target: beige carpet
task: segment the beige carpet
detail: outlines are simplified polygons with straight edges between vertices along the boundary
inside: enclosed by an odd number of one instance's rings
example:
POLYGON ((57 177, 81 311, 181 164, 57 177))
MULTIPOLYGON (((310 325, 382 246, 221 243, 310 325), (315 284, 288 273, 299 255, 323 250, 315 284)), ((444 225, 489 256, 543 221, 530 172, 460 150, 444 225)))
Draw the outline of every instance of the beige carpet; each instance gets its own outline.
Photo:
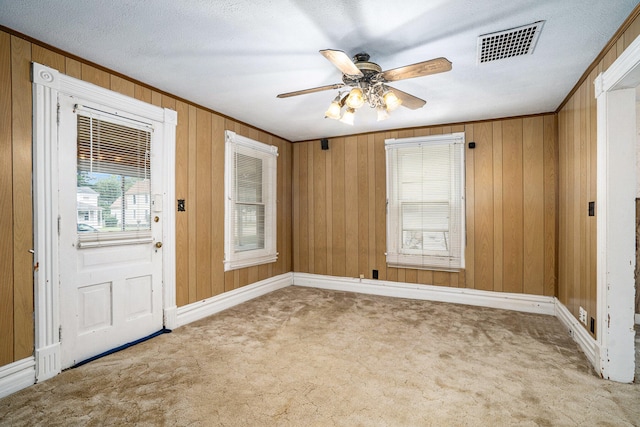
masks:
POLYGON ((611 426, 640 425, 640 385, 619 384, 599 379, 558 320, 553 317, 466 306, 294 287, 288 287, 91 363, 0 400, 0 425, 51 425, 308 426, 501 426, 514 425, 611 426))

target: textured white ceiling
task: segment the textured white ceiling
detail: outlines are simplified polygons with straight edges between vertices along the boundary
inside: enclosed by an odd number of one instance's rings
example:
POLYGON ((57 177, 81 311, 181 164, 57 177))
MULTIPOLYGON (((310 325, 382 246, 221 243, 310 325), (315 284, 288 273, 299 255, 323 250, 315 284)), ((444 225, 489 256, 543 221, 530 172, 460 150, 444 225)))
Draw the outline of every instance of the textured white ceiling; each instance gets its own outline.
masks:
POLYGON ((126 75, 292 141, 296 141, 380 130, 459 122, 554 111, 639 1, 635 0, 328 0, 122 0, 115 2, 100 0, 0 0, 0 24, 126 75), (351 56, 364 50, 385 70, 442 56, 454 63, 452 72, 396 82, 391 85, 428 101, 421 110, 397 109, 387 121, 377 122, 374 110, 364 107, 357 112, 354 127, 322 116, 337 90, 277 100, 276 94, 341 82, 341 73, 318 53, 319 49, 341 49, 351 56), (477 36, 528 24, 541 20, 546 20, 534 54, 477 65, 477 36))

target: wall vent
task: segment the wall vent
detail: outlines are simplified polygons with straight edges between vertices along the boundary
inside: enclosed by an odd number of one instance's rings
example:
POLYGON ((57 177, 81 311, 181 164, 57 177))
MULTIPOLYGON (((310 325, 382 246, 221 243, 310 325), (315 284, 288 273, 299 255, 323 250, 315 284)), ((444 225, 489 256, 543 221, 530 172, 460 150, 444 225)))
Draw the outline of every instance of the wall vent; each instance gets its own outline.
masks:
POLYGON ((485 34, 478 37, 478 63, 484 63, 517 56, 532 54, 539 36, 540 32, 545 21, 538 21, 534 23, 519 27, 488 34, 485 34))

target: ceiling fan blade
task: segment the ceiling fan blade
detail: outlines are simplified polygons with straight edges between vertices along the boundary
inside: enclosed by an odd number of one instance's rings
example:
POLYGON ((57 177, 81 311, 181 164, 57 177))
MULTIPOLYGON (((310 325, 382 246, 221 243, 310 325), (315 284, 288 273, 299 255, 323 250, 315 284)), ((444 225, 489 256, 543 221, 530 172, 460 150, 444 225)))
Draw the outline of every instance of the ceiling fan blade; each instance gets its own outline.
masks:
POLYGON ((284 98, 301 95, 311 93, 334 89, 339 89, 346 85, 342 83, 335 83, 337 84, 328 85, 314 88, 279 94, 278 93, 277 98, 284 98))
POLYGON ((382 77, 387 81, 394 81, 418 77, 449 71, 452 69, 452 63, 445 58, 442 57, 422 62, 381 72, 382 77))
POLYGON ((426 104, 426 101, 407 93, 395 88, 385 85, 384 86, 385 88, 390 90, 402 101, 401 105, 407 108, 412 109, 418 109, 422 107, 426 104))
POLYGON ((351 76, 355 76, 362 77, 363 73, 357 67, 348 55, 344 52, 339 50, 326 49, 318 51, 344 74, 351 76))

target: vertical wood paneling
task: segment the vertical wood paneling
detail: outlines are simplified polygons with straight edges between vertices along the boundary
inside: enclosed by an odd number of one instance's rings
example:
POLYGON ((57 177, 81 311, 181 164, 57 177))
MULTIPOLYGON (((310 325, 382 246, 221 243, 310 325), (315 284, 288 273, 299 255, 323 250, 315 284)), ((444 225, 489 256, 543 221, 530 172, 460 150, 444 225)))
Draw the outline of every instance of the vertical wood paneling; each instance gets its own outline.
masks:
POLYGON ((368 273, 371 278, 372 270, 377 268, 376 265, 376 208, 376 191, 375 168, 375 136, 370 134, 367 139, 367 178, 368 200, 369 223, 368 224, 368 239, 369 243, 368 248, 368 273))
MULTIPOLYGON (((197 137, 196 133, 197 129, 197 110, 195 106, 189 105, 188 126, 188 197, 185 202, 185 206, 188 217, 189 265, 189 281, 188 287, 189 303, 194 303, 197 299, 197 232, 197 209, 198 205, 197 194, 197 137)), ((151 94, 149 90, 148 96, 150 100, 151 94)))
POLYGON ((369 257, 369 203, 368 198, 369 194, 368 189, 368 135, 360 135, 357 140, 357 174, 358 224, 358 274, 362 274, 367 278, 371 278, 371 274, 368 267, 369 257))
MULTIPOLYGON (((221 117, 216 115, 211 115, 211 138, 209 142, 211 146, 211 175, 210 190, 211 204, 210 208, 211 222, 211 256, 210 260, 211 276, 211 284, 210 297, 225 292, 224 263, 223 265, 224 255, 224 184, 225 147, 224 124, 225 120, 221 117)), ((202 189, 206 191, 206 187, 202 189)))
POLYGON ((293 236, 292 243, 293 271, 297 272, 302 271, 300 267, 300 241, 301 237, 300 220, 301 222, 300 205, 299 201, 302 195, 299 181, 300 171, 300 151, 303 144, 295 144, 292 148, 292 191, 297 197, 293 198, 292 203, 292 218, 293 236))
POLYGON ((109 73, 92 66, 82 62, 82 80, 95 84, 104 88, 109 89, 110 87, 110 77, 109 73))
POLYGON ((589 194, 588 187, 588 177, 587 177, 589 158, 588 139, 589 128, 587 124, 587 99, 588 91, 587 87, 583 85, 576 94, 579 96, 579 107, 577 110, 578 116, 576 122, 580 129, 579 134, 579 165, 580 197, 577 211, 579 220, 580 234, 582 237, 580 244, 580 282, 581 286, 579 302, 582 307, 586 309, 588 305, 590 273, 590 269, 588 263, 588 254, 591 236, 588 233, 587 227, 588 199, 589 194))
MULTIPOLYGON (((466 170, 465 175, 466 185, 465 189, 466 195, 466 242, 465 269, 468 273, 467 280, 467 287, 471 288, 475 288, 475 198, 475 150, 471 150, 465 147, 465 160, 466 170)), ((466 141, 474 141, 474 125, 467 125, 465 128, 465 137, 466 141)), ((437 134, 441 134, 444 130, 439 130, 437 134)), ((434 275, 434 280, 437 280, 437 276, 434 275)))
POLYGON ((308 207, 308 187, 307 183, 308 179, 308 144, 299 144, 298 154, 299 158, 299 172, 298 181, 299 191, 298 203, 300 207, 299 220, 299 225, 300 232, 298 236, 299 244, 299 267, 301 272, 311 272, 309 261, 309 242, 308 231, 310 226, 309 222, 308 207))
POLYGON ((13 168, 13 243, 14 329, 15 338, 14 345, 14 358, 19 360, 33 354, 34 342, 33 306, 34 302, 33 285, 33 256, 29 251, 33 246, 32 203, 31 190, 32 162, 32 92, 30 82, 20 76, 29 75, 30 69, 31 49, 30 42, 11 36, 11 50, 12 140, 12 164, 22 166, 13 168))
MULTIPOLYGON (((589 177, 589 190, 588 201, 595 202, 597 198, 597 108, 595 96, 595 89, 594 85, 589 85, 588 106, 589 124, 588 139, 589 163, 588 167, 589 177)), ((588 221, 588 227, 587 234, 590 238, 589 253, 587 264, 590 270, 589 293, 587 299, 587 309, 590 317, 597 319, 597 243, 596 216, 586 218, 588 221)), ((590 80, 594 81, 598 72, 595 70, 591 72, 590 80)), ((596 321, 594 327, 593 335, 597 336, 597 325, 600 323, 596 321)), ((640 24, 640 18, 636 18, 635 22, 640 24)))
MULTIPOLYGON (((385 259, 386 246, 386 166, 384 140, 384 134, 378 133, 374 135, 375 185, 375 233, 376 251, 375 268, 379 271, 379 280, 387 280, 386 257, 385 259)), ((418 274, 417 283, 425 283, 420 281, 419 271, 418 274)))
POLYGON ((493 198, 494 204, 493 208, 494 216, 493 227, 494 231, 493 238, 493 260, 494 265, 493 290, 498 291, 503 291, 504 252, 503 249, 504 244, 503 231, 503 182, 502 178, 503 174, 502 165, 502 121, 497 121, 492 123, 493 169, 493 198))
MULTIPOLYGON (((294 168, 292 144, 253 128, 222 117, 118 75, 113 74, 84 61, 68 57, 15 36, 0 32, 0 186, 0 227, 8 231, 0 243, 0 366, 32 354, 34 334, 33 315, 33 286, 32 257, 28 251, 32 246, 33 235, 31 189, 31 87, 29 63, 33 60, 69 75, 157 106, 178 110, 178 123, 176 131, 176 196, 186 200, 186 212, 178 213, 176 219, 176 298, 179 306, 205 299, 215 295, 292 269, 293 211, 292 187, 299 179, 292 180, 291 172, 294 168), (279 146, 278 197, 278 263, 223 273, 224 201, 222 182, 224 175, 224 132, 226 128, 259 141, 279 146)), ((325 216, 333 211, 326 205, 325 216)))
POLYGON ((300 214, 300 226, 293 225, 294 241, 304 242, 314 254, 316 264, 297 271, 317 273, 323 264, 319 255, 327 251, 327 259, 331 259, 331 275, 357 277, 361 274, 370 279, 372 269, 377 269, 380 280, 505 291, 503 276, 507 277, 511 286, 509 292, 527 292, 539 295, 553 295, 555 288, 555 220, 556 216, 555 163, 555 119, 553 114, 522 119, 500 120, 450 126, 441 126, 389 132, 381 132, 331 139, 329 152, 319 150, 315 141, 294 144, 294 152, 308 151, 294 158, 294 176, 314 179, 313 187, 304 181, 293 187, 294 205, 311 206, 306 200, 313 197, 316 211, 328 212, 326 218, 300 214), (459 272, 448 272, 386 267, 386 172, 385 139, 448 133, 465 131, 467 142, 476 141, 476 149, 466 149, 467 263, 467 269, 459 272), (331 239, 320 237, 320 230, 331 230, 331 239), (309 239, 309 229, 314 229, 315 241, 309 239), (531 265, 525 265, 525 254, 532 259, 531 265), (548 156, 550 165, 544 164, 548 156), (326 203, 320 209, 318 203, 326 203), (314 150, 312 157, 307 153, 314 150))
MULTIPOLYGON (((35 62, 52 68, 66 75, 66 64, 65 57, 58 53, 52 51, 48 49, 37 45, 33 45, 31 49, 31 60, 35 62)), ((28 43, 26 40, 24 43, 28 43)))
POLYGON ((309 223, 308 234, 308 251, 309 255, 308 258, 309 268, 311 272, 315 272, 315 227, 314 184, 314 172, 315 168, 314 161, 314 149, 312 145, 307 146, 307 192, 308 196, 307 201, 307 214, 309 223))
POLYGON ((201 109, 197 109, 196 149, 197 153, 196 164, 196 184, 198 189, 197 198, 198 202, 196 208, 196 248, 197 252, 196 261, 196 299, 201 300, 211 296, 211 227, 212 196, 210 191, 202 191, 202 189, 210 188, 212 182, 211 145, 211 114, 201 109))
POLYGON ((9 230, 0 241, 0 336, 2 340, 0 347, 0 365, 5 365, 14 361, 14 309, 13 304, 14 298, 13 267, 14 251, 13 232, 12 157, 12 117, 11 108, 12 104, 11 85, 11 37, 7 34, 0 31, 0 230, 9 230))
POLYGON ((327 275, 327 222, 326 201, 327 185, 325 184, 326 178, 326 167, 328 152, 321 150, 320 143, 321 142, 317 141, 312 144, 313 157, 315 160, 313 163, 313 191, 314 237, 313 244, 315 248, 314 253, 314 270, 316 274, 327 275))
POLYGON ((357 137, 347 137, 345 140, 345 186, 345 239, 346 277, 359 277, 359 250, 358 239, 359 235, 358 212, 358 170, 357 166, 358 152, 358 141, 357 137))
POLYGON ((330 148, 332 159, 332 169, 333 177, 331 182, 332 188, 331 192, 332 196, 332 246, 329 252, 332 258, 332 274, 336 276, 346 276, 346 227, 345 216, 346 212, 345 205, 345 138, 337 138, 332 140, 330 148))
POLYGON ((541 230, 537 233, 524 232, 524 240, 523 291, 528 294, 544 295, 544 254, 545 248, 544 241, 545 237, 544 229, 544 117, 536 117, 523 119, 523 159, 527 159, 523 163, 523 218, 524 230, 541 230))
POLYGON ((65 58, 66 74, 71 77, 78 79, 82 79, 82 63, 76 60, 69 58, 65 58))
MULTIPOLYGON (((134 97, 137 99, 150 104, 151 103, 152 95, 152 91, 148 88, 145 87, 138 84, 135 85, 135 90, 134 97)), ((190 108, 195 108, 195 107, 190 105, 190 108)), ((193 114, 195 118, 195 109, 193 114)), ((180 120, 180 118, 177 119, 180 120)))
MULTIPOLYGON (((111 80, 110 85, 111 90, 122 94, 131 97, 135 97, 135 83, 118 76, 112 75, 110 76, 111 80)), ((175 110, 175 102, 173 108, 175 110)))
POLYGON ((523 293, 523 180, 522 172, 523 168, 522 125, 522 118, 503 121, 503 201, 504 253, 503 288, 505 292, 523 293))
POLYGON ((475 289, 493 290, 494 286, 494 210, 493 181, 494 177, 493 166, 493 126, 491 122, 485 122, 474 125, 474 139, 476 143, 476 148, 467 152, 473 152, 475 170, 474 189, 474 211, 470 213, 474 216, 475 244, 474 257, 475 289))
POLYGON ((325 153, 325 166, 324 164, 326 181, 326 198, 325 196, 326 204, 325 214, 326 222, 326 249, 327 247, 326 256, 326 274, 330 275, 334 275, 333 270, 333 257, 329 249, 333 247, 333 196, 332 192, 333 188, 333 169, 332 171, 333 158, 331 148, 325 153))
POLYGON ((558 173, 557 169, 558 159, 557 132, 558 132, 556 116, 550 115, 544 116, 544 151, 543 155, 544 169, 544 295, 556 295, 557 276, 558 242, 557 230, 558 226, 557 218, 558 194, 557 190, 558 184, 558 173))
MULTIPOLYGON (((183 102, 178 102, 176 108, 178 119, 176 130, 176 156, 175 165, 176 169, 175 190, 176 199, 181 199, 188 200, 189 184, 188 180, 189 174, 189 106, 183 102)), ((189 245, 189 222, 188 211, 176 212, 176 229, 175 233, 176 249, 176 301, 178 306, 182 306, 189 303, 189 260, 190 256, 189 245)), ((178 209, 173 205, 173 201, 170 201, 170 208, 178 209)))

